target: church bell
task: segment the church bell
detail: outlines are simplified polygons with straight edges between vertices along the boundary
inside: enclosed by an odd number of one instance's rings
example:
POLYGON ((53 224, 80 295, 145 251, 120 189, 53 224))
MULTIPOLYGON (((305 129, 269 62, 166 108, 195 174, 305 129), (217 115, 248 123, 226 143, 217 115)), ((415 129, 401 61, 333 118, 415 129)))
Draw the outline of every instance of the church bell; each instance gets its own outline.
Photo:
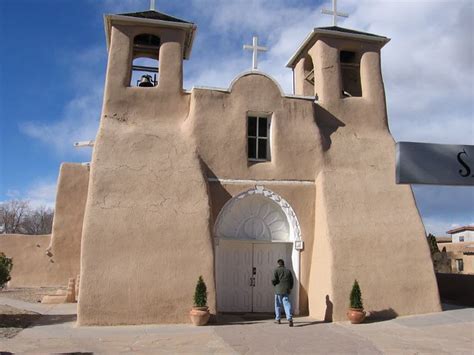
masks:
POLYGON ((140 87, 154 87, 154 84, 153 79, 151 75, 142 75, 141 79, 139 80, 138 85, 140 87))

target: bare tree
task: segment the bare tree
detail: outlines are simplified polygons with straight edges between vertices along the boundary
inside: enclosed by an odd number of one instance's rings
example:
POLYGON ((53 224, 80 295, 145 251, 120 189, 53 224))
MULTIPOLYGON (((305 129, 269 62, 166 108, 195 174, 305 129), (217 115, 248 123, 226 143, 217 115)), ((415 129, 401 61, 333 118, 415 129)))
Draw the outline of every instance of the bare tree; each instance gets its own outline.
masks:
POLYGON ((22 225, 29 210, 29 205, 28 201, 16 200, 10 200, 0 204, 0 227, 1 225, 4 233, 23 233, 22 225))
POLYGON ((51 234, 54 211, 50 208, 43 206, 36 208, 31 208, 29 202, 24 200, 11 200, 0 203, 0 233, 11 234, 51 234))
POLYGON ((23 222, 22 226, 26 234, 33 234, 38 235, 51 233, 54 213, 52 209, 44 206, 41 206, 36 209, 30 211, 26 216, 23 222))

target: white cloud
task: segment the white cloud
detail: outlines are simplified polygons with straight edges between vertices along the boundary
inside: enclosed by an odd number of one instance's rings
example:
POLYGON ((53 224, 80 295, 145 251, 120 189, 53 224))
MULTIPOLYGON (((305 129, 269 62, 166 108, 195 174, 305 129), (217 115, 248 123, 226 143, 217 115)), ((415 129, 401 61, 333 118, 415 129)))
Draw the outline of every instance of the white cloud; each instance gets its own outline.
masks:
POLYGON ((57 188, 57 185, 56 181, 44 181, 40 180, 31 185, 27 190, 24 195, 23 199, 29 200, 31 207, 35 208, 37 207, 44 206, 54 208, 57 188))
POLYGON ((103 85, 104 69, 102 63, 105 59, 106 49, 102 47, 92 47, 79 52, 72 58, 68 54, 63 60, 69 62, 68 66, 73 69, 68 77, 74 89, 74 97, 66 103, 62 113, 56 120, 39 121, 33 120, 23 122, 18 126, 21 132, 51 147, 55 153, 62 157, 73 156, 81 157, 85 160, 89 160, 91 153, 91 148, 84 148, 78 149, 73 147, 73 143, 77 141, 95 139, 98 127, 101 110, 103 93, 103 85))
POLYGON ((20 130, 24 133, 33 138, 37 139, 53 148, 56 152, 62 156, 73 154, 81 154, 90 156, 90 149, 81 149, 80 151, 72 146, 75 141, 94 139, 97 131, 100 114, 101 105, 102 89, 93 89, 90 94, 85 94, 75 98, 67 104, 63 115, 59 120, 52 123, 44 123, 32 121, 27 122, 20 125, 20 130))
POLYGON ((5 195, 10 200, 26 200, 30 202, 30 207, 37 208, 43 206, 53 208, 55 207, 55 201, 56 197, 57 185, 56 181, 54 181, 43 179, 38 179, 29 186, 23 191, 17 190, 8 190, 5 195))

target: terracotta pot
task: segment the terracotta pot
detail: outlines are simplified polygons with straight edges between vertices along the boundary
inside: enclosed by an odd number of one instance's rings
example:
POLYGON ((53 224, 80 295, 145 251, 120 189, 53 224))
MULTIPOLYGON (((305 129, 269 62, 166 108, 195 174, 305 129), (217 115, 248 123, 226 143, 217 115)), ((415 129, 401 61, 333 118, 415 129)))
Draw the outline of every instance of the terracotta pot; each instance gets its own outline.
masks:
POLYGON ((348 312, 347 313, 348 318, 352 324, 358 324, 362 323, 365 319, 366 315, 365 311, 363 309, 349 308, 348 312))
POLYGON ((207 306, 205 307, 193 307, 191 311, 190 312, 190 317, 193 324, 193 325, 198 326, 206 325, 207 324, 210 317, 210 314, 207 306))

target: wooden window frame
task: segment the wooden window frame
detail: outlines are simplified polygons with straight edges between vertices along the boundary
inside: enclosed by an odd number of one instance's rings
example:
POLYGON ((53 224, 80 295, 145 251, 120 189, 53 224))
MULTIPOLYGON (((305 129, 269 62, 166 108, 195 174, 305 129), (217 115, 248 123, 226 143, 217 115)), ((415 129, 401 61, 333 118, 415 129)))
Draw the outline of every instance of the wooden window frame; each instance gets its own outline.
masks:
POLYGON ((247 160, 250 162, 267 162, 271 161, 271 129, 272 113, 265 113, 247 112, 246 118, 247 136, 247 160), (266 140, 266 155, 265 159, 261 158, 258 158, 258 145, 259 140, 266 140), (263 118, 267 120, 267 136, 265 137, 259 135, 259 119, 263 118), (251 138, 257 139, 256 140, 255 154, 256 158, 249 157, 249 148, 248 139, 251 138), (249 135, 249 121, 251 117, 256 117, 256 135, 254 136, 249 135))

